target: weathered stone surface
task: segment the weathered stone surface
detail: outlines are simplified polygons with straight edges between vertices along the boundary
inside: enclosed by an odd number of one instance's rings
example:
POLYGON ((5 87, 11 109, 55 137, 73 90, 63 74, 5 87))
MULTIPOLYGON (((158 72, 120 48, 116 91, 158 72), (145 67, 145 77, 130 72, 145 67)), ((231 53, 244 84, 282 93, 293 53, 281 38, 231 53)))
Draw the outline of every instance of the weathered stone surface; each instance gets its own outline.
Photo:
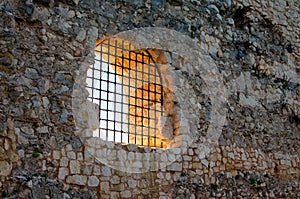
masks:
POLYGON ((201 162, 204 166, 208 167, 208 163, 209 164, 207 160, 206 159, 202 159, 201 162))
POLYGON ((81 185, 86 185, 87 178, 86 176, 78 175, 71 175, 73 176, 69 176, 66 178, 66 182, 70 184, 81 185))
POLYGON ((97 187, 99 184, 99 179, 95 176, 90 176, 88 179, 88 186, 93 187, 97 187))
POLYGON ((64 180, 65 178, 69 173, 69 172, 68 168, 64 168, 62 167, 60 168, 59 169, 58 173, 58 177, 60 180, 64 180))
POLYGON ((102 167, 102 175, 105 176, 110 177, 111 175, 111 168, 107 166, 103 166, 105 167, 102 167))
POLYGON ((80 42, 84 41, 86 37, 86 30, 82 29, 81 29, 78 34, 77 33, 76 39, 80 42))
POLYGON ((131 196, 131 192, 128 190, 124 191, 123 191, 120 193, 122 198, 130 198, 131 196))
POLYGON ((6 176, 10 175, 12 168, 12 166, 9 162, 5 161, 0 161, 0 176, 6 176))
POLYGON ((172 164, 168 166, 168 170, 173 171, 182 171, 182 164, 180 163, 174 162, 176 163, 172 163, 172 164))
MULTIPOLYGON (((0 155, 0 196, 10 198, 119 198, 168 198, 219 198, 223 197, 258 198, 300 198, 298 188, 299 180, 293 177, 299 175, 299 68, 299 8, 298 1, 275 2, 271 0, 253 1, 245 0, 205 1, 167 1, 163 0, 139 1, 59 1, 43 0, 23 1, 19 4, 14 1, 4 0, 0 4, 0 155), (180 118, 172 118, 162 133, 163 137, 177 141, 171 146, 184 147, 178 151, 174 149, 171 156, 164 154, 165 149, 140 148, 134 145, 122 146, 111 143, 106 146, 104 141, 100 142, 98 138, 84 139, 77 134, 78 128, 88 129, 83 134, 92 138, 93 131, 99 127, 99 106, 82 106, 78 117, 73 108, 85 102, 88 94, 85 88, 86 69, 94 62, 94 49, 97 39, 111 38, 114 34, 141 27, 164 27, 181 33, 192 40, 187 49, 182 48, 187 43, 171 34, 164 35, 163 29, 159 33, 163 38, 146 37, 146 33, 139 35, 129 34, 128 39, 135 45, 146 44, 143 49, 171 47, 180 53, 164 52, 172 64, 158 64, 164 84, 173 80, 176 89, 164 87, 164 95, 168 88, 177 96, 171 102, 177 104, 171 110, 180 118), (212 137, 216 145, 208 145, 207 149, 198 148, 201 144, 210 142, 208 131, 219 123, 213 120, 218 114, 226 116, 226 124, 222 126, 220 138, 212 137), (119 171, 106 165, 108 161, 98 161, 100 156, 113 163, 130 161, 123 167, 149 168, 151 172, 133 174, 119 171), (223 82, 229 99, 222 99, 218 89, 223 82), (217 110, 214 101, 221 101, 228 112, 217 110), (143 156, 138 153, 152 154, 158 153, 162 156, 143 156), (193 142, 190 146, 185 134, 191 136, 193 142), (194 52, 192 47, 195 43, 201 50, 194 52), (207 79, 214 80, 213 86, 207 85, 207 79), (114 152, 114 148, 124 148, 123 152, 114 152), (165 77, 170 69, 174 70, 169 77, 165 77), (223 77, 222 81, 215 77, 219 73, 223 77), (183 55, 192 55, 190 61, 183 55), (167 167, 168 161, 177 161, 167 167), (134 38, 141 38, 137 44, 134 38), (157 175, 156 168, 162 168, 157 175), (206 54, 199 56, 200 51, 206 54), (172 44, 166 43, 173 39, 172 44)), ((146 32, 153 36, 151 28, 146 32)), ((168 101, 165 95, 164 102, 168 101)))
POLYGON ((70 173, 73 174, 79 174, 80 172, 80 162, 76 160, 70 160, 70 173))

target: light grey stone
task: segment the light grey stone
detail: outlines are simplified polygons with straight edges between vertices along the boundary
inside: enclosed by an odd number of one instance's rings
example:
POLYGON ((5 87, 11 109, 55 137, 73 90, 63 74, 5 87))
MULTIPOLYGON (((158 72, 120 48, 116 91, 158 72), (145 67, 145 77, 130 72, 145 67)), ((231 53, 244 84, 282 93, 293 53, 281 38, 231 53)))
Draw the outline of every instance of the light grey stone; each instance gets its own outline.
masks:
POLYGON ((76 160, 71 160, 70 163, 70 173, 73 174, 79 174, 80 172, 80 162, 76 160))
POLYGON ((211 12, 216 14, 219 13, 219 9, 214 5, 212 4, 208 6, 208 8, 211 12))
POLYGON ((176 160, 176 158, 174 154, 170 153, 168 155, 168 160, 172 162, 176 160))
POLYGON ((228 18, 227 20, 227 24, 232 25, 234 25, 234 20, 232 18, 228 18))
POLYGON ((52 155, 53 159, 58 160, 61 158, 61 154, 60 151, 54 150, 53 153, 53 157, 52 155))
POLYGON ((32 135, 34 134, 34 130, 30 127, 21 127, 21 131, 25 133, 25 134, 32 135))
POLYGON ((111 168, 107 166, 103 166, 105 167, 102 167, 102 174, 103 176, 107 176, 108 177, 112 175, 111 172, 111 168))
POLYGON ((172 153, 177 155, 181 153, 181 149, 179 148, 173 148, 169 149, 170 153, 172 153))
POLYGON ((27 182, 27 186, 32 189, 33 185, 33 184, 32 180, 31 180, 27 182))
POLYGON ((63 199, 70 199, 71 197, 66 193, 63 194, 63 199))
POLYGON ((137 186, 137 181, 132 179, 129 179, 128 182, 128 187, 131 188, 136 188, 137 186))
POLYGON ((120 177, 115 175, 110 179, 110 182, 113 184, 119 184, 120 182, 120 177))
POLYGON ((113 199, 119 199, 120 197, 120 196, 119 192, 111 192, 110 194, 110 198, 113 199))
POLYGON ((82 159, 83 161, 83 156, 82 152, 78 152, 77 155, 77 160, 81 161, 82 159))
POLYGON ((99 179, 95 176, 89 176, 88 181, 88 186, 93 187, 97 187, 99 184, 99 179))
POLYGON ((135 168, 142 168, 143 166, 142 162, 140 161, 136 161, 131 165, 135 168))
POLYGON ((133 144, 127 144, 127 149, 130 151, 136 151, 138 149, 137 145, 133 144))
POLYGON ((66 147, 66 151, 72 151, 73 149, 71 144, 67 144, 66 147))
POLYGON ((43 107, 47 109, 48 108, 50 103, 48 98, 47 97, 43 97, 42 99, 43 107))
POLYGON ((87 164, 84 166, 83 173, 86 175, 91 175, 93 168, 93 164, 87 164))
POLYGON ((223 17, 218 13, 216 16, 216 18, 220 21, 224 20, 223 19, 223 17))
POLYGON ((43 133, 41 134, 45 133, 49 133, 48 126, 44 126, 36 128, 37 133, 43 133))
POLYGON ((67 18, 71 18, 75 17, 75 11, 71 10, 70 10, 67 15, 69 17, 67 18))
POLYGON ((204 159, 205 157, 205 151, 200 151, 199 156, 198 154, 199 159, 204 159))
POLYGON ((231 7, 232 5, 232 0, 225 0, 227 7, 231 7))
POLYGON ((23 149, 19 149, 21 150, 18 150, 18 155, 21 157, 19 158, 24 158, 25 156, 25 151, 23 149))
POLYGON ((110 189, 109 182, 101 182, 100 185, 101 190, 109 190, 110 189))
POLYGON ((130 198, 131 196, 131 192, 128 190, 124 191, 122 191, 121 194, 121 198, 130 198))
POLYGON ((58 177, 60 180, 64 180, 65 178, 69 173, 68 168, 61 167, 60 169, 59 167, 58 177))
POLYGON ((69 60, 73 60, 74 58, 70 53, 66 52, 65 55, 65 57, 69 60))
POLYGON ((43 94, 47 93, 47 92, 50 88, 50 82, 49 80, 45 78, 41 78, 38 82, 38 86, 41 93, 43 94))
POLYGON ((96 175, 101 175, 101 167, 97 165, 94 165, 93 174, 96 175))
POLYGON ((77 41, 81 42, 85 40, 86 36, 86 30, 82 29, 81 29, 77 35, 76 38, 77 41))
POLYGON ((243 153, 241 158, 242 158, 243 161, 246 161, 247 159, 245 154, 243 153))
POLYGON ((234 160, 234 156, 235 158, 234 153, 228 153, 228 157, 229 157, 233 160, 234 160))
POLYGON ((215 46, 211 46, 209 49, 209 53, 213 55, 217 54, 218 50, 215 46))
POLYGON ((254 108, 255 107, 261 107, 261 106, 257 101, 255 97, 251 96, 247 96, 247 97, 242 93, 240 93, 240 103, 243 105, 249 106, 254 108))
POLYGON ((172 164, 168 166, 168 170, 173 171, 182 171, 182 164, 177 162, 173 163, 172 164))
POLYGON ((67 152, 67 157, 70 159, 75 160, 76 158, 76 153, 72 151, 68 151, 70 152, 67 152))
POLYGON ((31 68, 26 68, 25 73, 24 75, 26 75, 24 76, 30 79, 38 79, 39 77, 39 75, 37 71, 35 70, 37 69, 31 68))
POLYGON ((204 166, 208 167, 208 163, 209 164, 207 160, 206 159, 202 159, 201 162, 204 166))
POLYGON ((88 38, 86 44, 91 47, 94 48, 96 44, 96 41, 98 37, 98 29, 95 27, 91 27, 88 31, 88 38))

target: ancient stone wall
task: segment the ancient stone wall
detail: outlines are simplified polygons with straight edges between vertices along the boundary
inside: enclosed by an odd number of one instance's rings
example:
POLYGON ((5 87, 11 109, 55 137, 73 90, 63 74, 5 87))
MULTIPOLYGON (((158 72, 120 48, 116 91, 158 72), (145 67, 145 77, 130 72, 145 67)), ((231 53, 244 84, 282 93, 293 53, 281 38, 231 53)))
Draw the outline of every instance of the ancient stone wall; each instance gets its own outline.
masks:
POLYGON ((300 46, 299 1, 246 1, 216 0, 196 1, 140 0, 136 1, 50 0, 2 0, 0 6, 0 197, 7 198, 220 198, 300 198, 300 139, 299 98, 300 94, 299 79, 300 46), (88 68, 94 61, 96 43, 108 38, 119 38, 130 43, 138 50, 152 49, 165 54, 164 63, 158 63, 159 68, 166 77, 163 81, 169 86, 169 93, 173 102, 173 128, 167 128, 172 133, 172 140, 168 148, 149 148, 104 141, 92 135, 92 128, 97 127, 97 112, 91 104, 87 104, 86 75, 88 68))

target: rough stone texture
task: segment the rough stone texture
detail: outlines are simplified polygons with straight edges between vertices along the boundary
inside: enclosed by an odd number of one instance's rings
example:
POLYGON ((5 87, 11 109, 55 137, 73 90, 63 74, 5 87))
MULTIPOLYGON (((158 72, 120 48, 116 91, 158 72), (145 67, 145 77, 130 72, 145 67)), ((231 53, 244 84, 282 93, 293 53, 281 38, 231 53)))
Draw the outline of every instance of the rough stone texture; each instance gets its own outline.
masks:
POLYGON ((99 181, 97 177, 95 176, 90 176, 88 179, 88 186, 93 187, 97 187, 99 185, 99 181))
POLYGON ((80 172, 80 162, 76 160, 71 160, 69 165, 70 169, 70 173, 73 174, 79 174, 80 172))
MULTIPOLYGON (((7 198, 232 198, 300 198, 300 179, 299 66, 300 61, 299 24, 299 1, 246 0, 174 1, 157 0, 147 1, 94 1, 90 0, 78 1, 19 1, 3 0, 0 4, 0 197, 7 198), (75 134, 76 129, 88 126, 95 128, 99 124, 90 117, 98 118, 96 113, 88 115, 80 121, 75 120, 78 116, 73 109, 72 99, 75 95, 80 104, 85 104, 87 96, 85 86, 86 70, 93 61, 94 56, 93 52, 97 39, 103 39, 125 31, 143 27, 159 27, 174 30, 192 39, 191 47, 197 44, 201 47, 202 64, 211 59, 222 77, 224 85, 228 89, 226 124, 222 129, 221 134, 209 148, 198 148, 201 144, 211 142, 206 138, 212 115, 212 99, 202 90, 207 83, 192 67, 207 68, 212 66, 191 66, 177 54, 165 52, 166 60, 172 63, 170 67, 180 80, 174 82, 178 99, 187 103, 173 109, 180 109, 188 117, 184 120, 176 121, 173 127, 167 128, 175 135, 185 132, 192 132, 193 142, 186 150, 176 149, 167 154, 163 150, 142 148, 133 145, 123 146, 100 142, 92 138, 92 131, 85 131, 86 140, 75 134), (127 167, 148 168, 147 172, 134 174, 123 172, 118 167, 127 167), (105 157, 112 162, 120 160, 125 163, 111 168, 96 157, 105 157), (140 153, 155 153, 161 156, 141 156, 140 153), (121 148, 126 152, 117 153, 113 150, 121 148), (176 161, 168 166, 168 161, 176 161), (150 158, 157 160, 149 163, 150 158)), ((196 54, 191 50, 182 49, 183 44, 170 47, 185 55, 196 54)), ((166 45, 166 40, 173 39, 171 34, 165 40, 153 39, 157 45, 166 45)), ((188 145, 181 137, 181 146, 188 145)), ((168 71, 161 67, 163 73, 168 75, 168 71)), ((173 134, 166 134, 169 140, 173 134)), ((138 38, 147 38, 144 34, 138 38)), ((192 59, 190 63, 199 63, 192 59)), ((133 38, 133 34, 126 37, 133 38)))
POLYGON ((2 176, 6 176, 10 175, 10 173, 12 169, 12 165, 10 164, 6 161, 0 161, 0 175, 2 176))
POLYGON ((68 168, 59 168, 58 174, 58 178, 61 180, 64 180, 65 178, 69 173, 68 168))
POLYGON ((86 176, 76 175, 71 175, 73 176, 68 176, 66 180, 66 182, 70 184, 81 185, 85 185, 87 180, 87 177, 86 176))

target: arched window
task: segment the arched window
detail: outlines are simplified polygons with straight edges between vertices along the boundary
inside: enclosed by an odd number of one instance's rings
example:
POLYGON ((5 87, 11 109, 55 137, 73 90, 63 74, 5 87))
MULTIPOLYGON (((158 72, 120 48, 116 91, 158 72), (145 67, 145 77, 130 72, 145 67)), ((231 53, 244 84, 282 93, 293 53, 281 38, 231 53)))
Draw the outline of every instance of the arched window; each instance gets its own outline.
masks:
POLYGON ((100 124, 98 129, 94 130, 94 136, 107 141, 112 141, 127 144, 127 143, 150 147, 164 147, 169 141, 171 136, 163 136, 163 123, 165 122, 164 113, 167 113, 166 108, 170 109, 172 107, 164 105, 164 98, 169 99, 171 95, 166 92, 168 89, 164 90, 161 74, 157 62, 162 59, 157 58, 162 55, 156 51, 151 49, 133 50, 130 45, 124 44, 124 41, 107 39, 98 43, 95 52, 96 55, 94 64, 89 67, 87 74, 87 89, 89 92, 88 100, 98 105, 99 109, 99 116, 100 124))

